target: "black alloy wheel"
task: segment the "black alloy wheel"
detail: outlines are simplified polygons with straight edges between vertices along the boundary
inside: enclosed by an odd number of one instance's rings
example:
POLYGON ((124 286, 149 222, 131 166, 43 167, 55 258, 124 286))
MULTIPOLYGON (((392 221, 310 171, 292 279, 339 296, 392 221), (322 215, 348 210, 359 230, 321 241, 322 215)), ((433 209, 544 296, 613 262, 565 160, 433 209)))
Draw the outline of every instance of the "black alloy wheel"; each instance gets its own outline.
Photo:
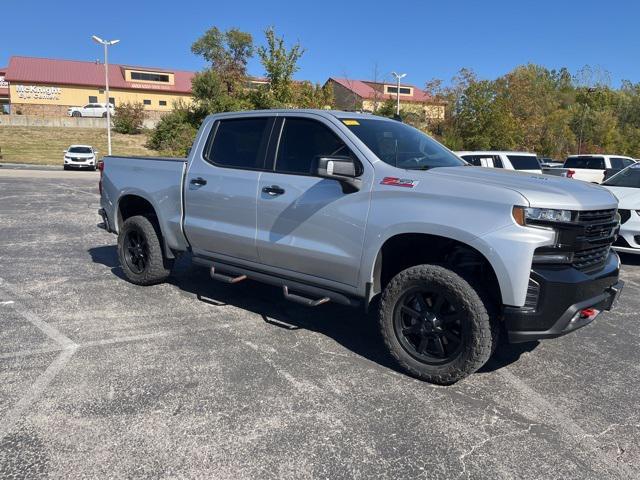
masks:
POLYGON ((144 235, 137 230, 131 229, 126 234, 124 242, 125 249, 124 256, 128 267, 136 274, 142 274, 146 269, 149 263, 149 245, 144 235))
POLYGON ((453 301, 442 292, 437 292, 425 287, 415 287, 405 292, 397 304, 394 314, 394 331, 401 346, 413 357, 421 362, 431 365, 439 365, 450 362, 461 353, 466 332, 463 322, 462 314, 455 307, 453 301))

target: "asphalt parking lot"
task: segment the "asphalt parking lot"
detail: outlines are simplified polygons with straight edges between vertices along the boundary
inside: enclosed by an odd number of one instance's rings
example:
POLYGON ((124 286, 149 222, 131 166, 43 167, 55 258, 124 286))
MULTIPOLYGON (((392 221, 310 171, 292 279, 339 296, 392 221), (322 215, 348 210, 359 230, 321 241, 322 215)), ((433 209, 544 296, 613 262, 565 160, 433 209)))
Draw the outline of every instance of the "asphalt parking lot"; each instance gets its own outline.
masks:
POLYGON ((480 372, 452 387, 435 387, 398 373, 383 354, 372 319, 356 311, 329 304, 312 310, 282 301, 279 289, 248 282, 229 287, 208 280, 207 272, 180 261, 168 284, 144 288, 127 283, 118 265, 114 236, 96 228, 98 201, 96 173, 16 170, 0 169, 0 478, 367 478, 561 478, 565 479, 640 478, 640 259, 624 256, 623 279, 627 282, 618 309, 571 336, 502 351, 480 372))

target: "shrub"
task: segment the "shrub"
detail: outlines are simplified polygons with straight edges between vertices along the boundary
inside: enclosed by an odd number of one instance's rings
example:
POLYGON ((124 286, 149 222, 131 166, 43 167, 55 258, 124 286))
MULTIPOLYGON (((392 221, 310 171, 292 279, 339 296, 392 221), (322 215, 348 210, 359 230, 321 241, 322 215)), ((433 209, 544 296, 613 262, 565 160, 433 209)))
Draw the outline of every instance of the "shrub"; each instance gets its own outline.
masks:
POLYGON ((124 134, 138 134, 141 132, 145 115, 144 107, 143 103, 132 103, 126 102, 116 107, 113 119, 113 126, 115 131, 124 134))
POLYGON ((176 108, 170 113, 163 116, 155 127, 151 132, 146 146, 167 155, 185 156, 189 148, 191 147, 197 131, 191 112, 187 109, 176 108))

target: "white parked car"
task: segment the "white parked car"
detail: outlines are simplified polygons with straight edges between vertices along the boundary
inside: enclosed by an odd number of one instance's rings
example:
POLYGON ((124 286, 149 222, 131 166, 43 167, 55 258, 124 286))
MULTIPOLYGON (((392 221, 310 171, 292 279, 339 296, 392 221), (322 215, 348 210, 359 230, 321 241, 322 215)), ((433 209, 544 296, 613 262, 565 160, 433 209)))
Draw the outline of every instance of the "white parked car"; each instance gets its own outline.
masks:
POLYGON ((608 189, 618 198, 619 204, 618 212, 621 217, 621 224, 618 239, 613 246, 614 249, 624 252, 640 254, 640 162, 626 168, 604 182, 602 186, 608 189))
POLYGON ((71 145, 68 149, 64 151, 64 170, 67 170, 71 168, 88 168, 96 171, 97 163, 97 155, 99 152, 89 145, 71 145))
MULTIPOLYGON (((102 103, 90 103, 80 107, 69 107, 67 111, 68 116, 75 117, 107 117, 107 108, 106 104, 102 103)), ((114 115, 115 110, 113 105, 109 103, 110 115, 114 115)))
POLYGON ((567 157, 562 168, 572 171, 571 178, 586 181, 592 183, 602 183, 606 176, 607 170, 619 171, 635 163, 634 158, 618 155, 598 155, 600 154, 588 155, 583 154, 581 155, 574 155, 567 157))
POLYGON ((542 173, 540 164, 535 153, 500 151, 462 151, 460 152, 454 152, 461 158, 475 166, 495 168, 501 168, 509 170, 515 170, 533 173, 542 173))

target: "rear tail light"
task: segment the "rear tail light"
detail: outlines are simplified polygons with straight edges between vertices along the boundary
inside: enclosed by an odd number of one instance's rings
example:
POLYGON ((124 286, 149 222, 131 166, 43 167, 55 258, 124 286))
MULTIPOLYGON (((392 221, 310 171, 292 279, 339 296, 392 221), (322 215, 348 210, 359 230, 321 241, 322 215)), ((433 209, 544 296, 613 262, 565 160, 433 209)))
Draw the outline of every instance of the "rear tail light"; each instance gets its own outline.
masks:
POLYGON ((569 169, 566 173, 566 177, 569 178, 573 178, 574 174, 575 174, 575 170, 573 170, 569 169))
POLYGON ((104 169, 104 160, 99 160, 97 164, 97 169, 98 169, 100 173, 99 186, 99 193, 102 194, 102 180, 104 169))

